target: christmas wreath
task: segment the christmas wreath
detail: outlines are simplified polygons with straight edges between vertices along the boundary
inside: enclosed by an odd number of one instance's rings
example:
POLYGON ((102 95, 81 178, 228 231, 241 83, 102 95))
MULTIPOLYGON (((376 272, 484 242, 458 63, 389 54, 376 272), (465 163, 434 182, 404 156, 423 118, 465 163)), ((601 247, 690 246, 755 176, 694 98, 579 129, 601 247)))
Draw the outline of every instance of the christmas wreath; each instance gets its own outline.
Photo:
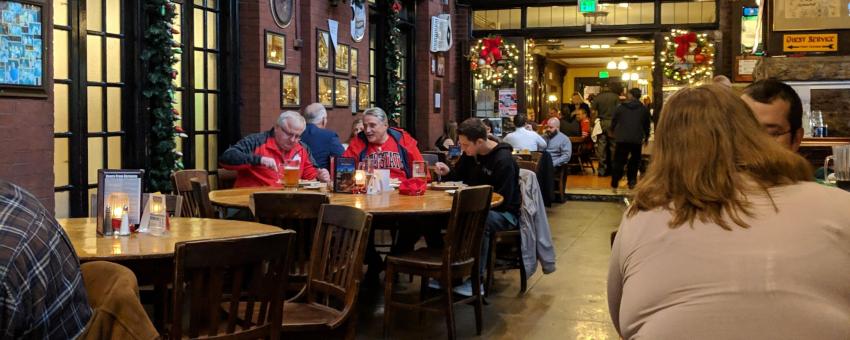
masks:
POLYGON ((516 66, 518 62, 519 54, 517 47, 513 44, 503 42, 502 37, 492 37, 479 39, 471 49, 469 57, 471 72, 475 79, 481 80, 485 87, 489 88, 512 87, 518 71, 516 66))
POLYGON ((691 83, 712 76, 715 50, 713 42, 709 41, 707 34, 703 33, 699 34, 682 30, 672 30, 669 36, 665 36, 666 47, 660 59, 664 66, 664 75, 669 79, 679 82, 686 82, 691 83))

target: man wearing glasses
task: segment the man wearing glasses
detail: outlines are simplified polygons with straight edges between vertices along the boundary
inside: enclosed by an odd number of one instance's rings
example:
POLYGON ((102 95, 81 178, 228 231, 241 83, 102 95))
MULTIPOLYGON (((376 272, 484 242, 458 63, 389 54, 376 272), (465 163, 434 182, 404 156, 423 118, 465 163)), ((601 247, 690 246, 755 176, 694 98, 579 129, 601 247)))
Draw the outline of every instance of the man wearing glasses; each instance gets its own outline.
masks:
POLYGON ((306 123, 301 115, 293 111, 285 111, 279 116, 274 127, 269 131, 252 134, 240 140, 237 144, 230 147, 220 156, 220 163, 224 168, 238 171, 234 187, 280 186, 280 175, 284 162, 300 160, 301 179, 311 180, 316 179, 323 182, 328 182, 330 178, 329 173, 326 169, 316 168, 308 150, 300 142, 301 135, 305 129, 306 123))
POLYGON ((755 82, 744 89, 744 93, 741 97, 750 107, 764 130, 781 144, 796 152, 799 148, 803 137, 804 131, 802 127, 802 106, 801 99, 792 87, 775 79, 768 79, 755 82))

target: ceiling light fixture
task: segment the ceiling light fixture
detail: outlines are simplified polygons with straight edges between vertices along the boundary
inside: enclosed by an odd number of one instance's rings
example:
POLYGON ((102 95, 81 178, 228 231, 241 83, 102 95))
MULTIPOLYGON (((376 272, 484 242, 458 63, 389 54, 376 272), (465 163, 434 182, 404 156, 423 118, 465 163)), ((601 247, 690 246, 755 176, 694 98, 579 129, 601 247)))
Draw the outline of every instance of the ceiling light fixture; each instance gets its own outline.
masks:
POLYGON ((617 63, 614 61, 612 60, 608 62, 607 67, 608 70, 613 70, 617 69, 617 63))
POLYGON ((584 44, 579 46, 581 47, 579 48, 589 48, 590 46, 591 45, 584 44))
POLYGON ((601 44, 601 48, 606 49, 611 47, 611 46, 607 44, 603 44, 602 46, 601 44))
POLYGON ((627 8, 629 7, 629 3, 619 3, 618 6, 622 8, 627 8))
POLYGON ((601 46, 597 44, 594 44, 589 46, 591 47, 589 48, 594 49, 599 49, 601 46))
POLYGON ((617 64, 617 68, 620 70, 624 70, 628 69, 629 65, 628 64, 625 60, 622 60, 617 64))

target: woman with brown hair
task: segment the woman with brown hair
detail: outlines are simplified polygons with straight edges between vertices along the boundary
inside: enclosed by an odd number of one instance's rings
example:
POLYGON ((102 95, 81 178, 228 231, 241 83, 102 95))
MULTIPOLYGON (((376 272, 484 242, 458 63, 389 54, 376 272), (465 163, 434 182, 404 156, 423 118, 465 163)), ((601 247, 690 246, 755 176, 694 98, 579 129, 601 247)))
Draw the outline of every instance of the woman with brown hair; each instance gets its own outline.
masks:
POLYGON ((609 310, 616 328, 624 339, 850 339, 850 193, 812 183, 811 167, 803 158, 780 145, 761 129, 749 107, 728 89, 715 85, 680 90, 665 103, 655 136, 653 155, 649 170, 634 192, 633 204, 627 209, 613 245, 608 282, 609 310))

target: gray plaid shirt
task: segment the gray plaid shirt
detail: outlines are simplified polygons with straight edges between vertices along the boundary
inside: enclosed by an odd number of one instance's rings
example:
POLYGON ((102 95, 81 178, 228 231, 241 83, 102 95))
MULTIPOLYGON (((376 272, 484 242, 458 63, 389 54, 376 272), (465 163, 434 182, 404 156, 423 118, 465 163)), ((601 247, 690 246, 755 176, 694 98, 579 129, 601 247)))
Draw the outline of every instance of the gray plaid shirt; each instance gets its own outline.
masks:
POLYGON ((0 179, 0 338, 7 339, 29 338, 34 339, 74 339, 84 330, 92 314, 81 275, 79 260, 66 234, 50 212, 32 195, 16 185, 0 179))

